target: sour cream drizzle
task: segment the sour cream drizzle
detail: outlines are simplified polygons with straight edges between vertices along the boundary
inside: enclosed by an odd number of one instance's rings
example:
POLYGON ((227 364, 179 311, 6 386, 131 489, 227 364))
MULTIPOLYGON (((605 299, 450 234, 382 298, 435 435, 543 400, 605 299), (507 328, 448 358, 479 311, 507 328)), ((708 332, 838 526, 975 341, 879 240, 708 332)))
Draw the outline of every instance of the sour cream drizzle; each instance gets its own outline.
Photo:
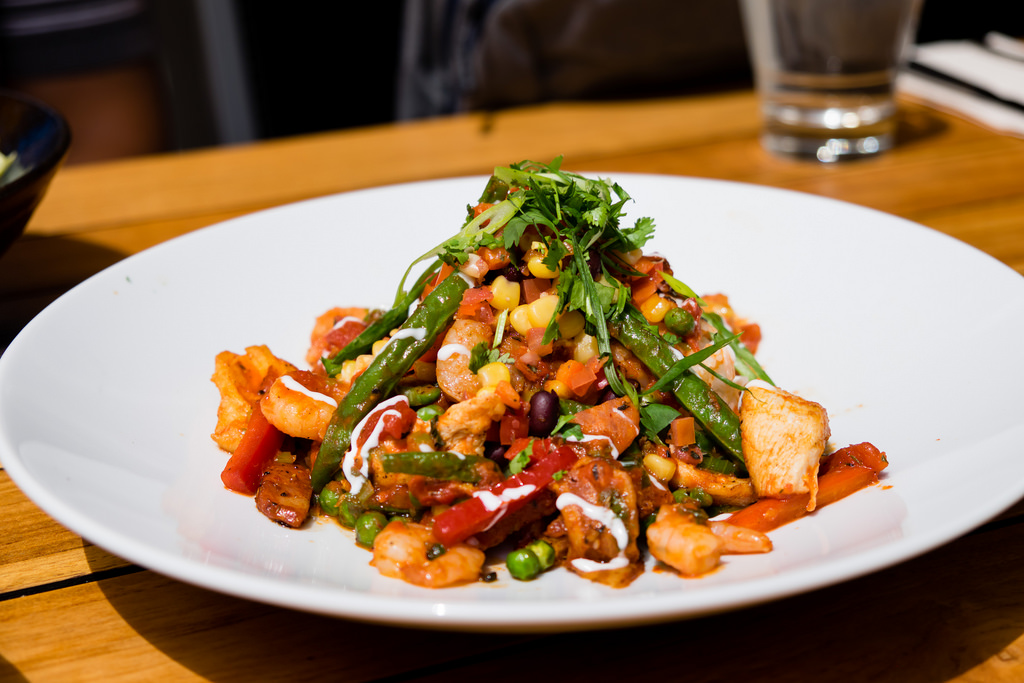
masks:
POLYGON ((369 462, 367 457, 362 458, 359 470, 354 470, 355 460, 362 450, 368 451, 378 446, 380 434, 384 427, 384 417, 389 413, 401 417, 399 411, 390 409, 399 403, 409 403, 405 396, 399 395, 381 403, 363 418, 352 431, 350 448, 345 454, 342 461, 342 471, 353 493, 358 492, 364 483, 368 483, 369 462), (369 419, 379 413, 380 417, 368 438, 359 447, 359 439, 369 419))
POLYGON ((407 328, 398 330, 393 336, 392 334, 390 341, 392 342, 396 340, 407 338, 412 338, 418 341, 423 341, 426 337, 427 332, 426 328, 407 328))
POLYGON ((349 322, 355 322, 361 324, 365 322, 361 319, 354 316, 345 316, 334 323, 332 329, 335 330, 339 329, 349 322))
POLYGON ((437 358, 440 361, 445 361, 451 358, 452 356, 461 354, 468 357, 472 355, 470 351, 465 345, 455 343, 442 346, 438 351, 437 358))
POLYGON ((290 375, 282 375, 279 379, 286 388, 303 394, 315 401, 325 403, 337 409, 338 405, 336 400, 329 396, 309 389, 300 383, 290 375))
POLYGON ((568 442, 581 443, 598 440, 602 440, 607 441, 611 450, 612 459, 617 459, 620 454, 610 437, 602 435, 595 435, 585 434, 580 438, 573 436, 566 436, 564 440, 568 442))
POLYGON ((621 568, 629 565, 629 560, 622 554, 629 542, 628 532, 623 521, 608 508, 592 504, 572 493, 563 493, 556 499, 556 507, 561 510, 569 506, 579 507, 583 514, 606 527, 616 540, 620 554, 607 562, 599 562, 583 558, 575 558, 571 563, 576 569, 586 572, 607 570, 621 568))
MULTIPOLYGON (((536 490, 536 486, 528 484, 515 488, 505 489, 500 495, 496 495, 488 491, 477 491, 473 493, 473 497, 479 499, 489 513, 499 509, 504 504, 530 495, 536 490)), ((490 522, 484 530, 490 529, 501 519, 505 516, 508 508, 500 509, 499 514, 490 522)))

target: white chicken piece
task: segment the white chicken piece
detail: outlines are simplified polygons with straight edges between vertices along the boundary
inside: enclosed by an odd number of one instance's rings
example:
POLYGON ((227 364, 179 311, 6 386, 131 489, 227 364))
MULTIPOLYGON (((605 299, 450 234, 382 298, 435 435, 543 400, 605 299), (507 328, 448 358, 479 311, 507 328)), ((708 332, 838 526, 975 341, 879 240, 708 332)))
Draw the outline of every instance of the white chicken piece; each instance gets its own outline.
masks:
POLYGON ((806 510, 811 511, 816 507, 817 477, 820 460, 830 435, 827 412, 821 405, 759 381, 749 383, 740 408, 740 425, 743 453, 753 486, 759 497, 779 498, 797 494, 810 494, 806 510))

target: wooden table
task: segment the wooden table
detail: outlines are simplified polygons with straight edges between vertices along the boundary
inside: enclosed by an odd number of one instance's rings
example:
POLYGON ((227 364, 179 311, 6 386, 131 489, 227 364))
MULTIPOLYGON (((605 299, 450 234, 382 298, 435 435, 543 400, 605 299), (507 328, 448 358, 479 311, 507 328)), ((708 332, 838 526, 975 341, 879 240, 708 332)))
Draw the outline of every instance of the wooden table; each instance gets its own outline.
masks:
MULTIPOLYGON (((449 680, 453 675, 508 679, 634 680, 643 673, 653 680, 719 681, 723 680, 1024 681, 1024 506, 1019 504, 992 523, 927 555, 870 576, 779 602, 703 619, 629 629, 543 636, 441 633, 374 626, 299 613, 208 592, 127 563, 60 527, 24 497, 0 470, 0 681, 217 680, 449 680)), ((58 175, 26 234, 0 261, 0 342, 7 342, 27 320, 63 291, 124 256, 217 221, 300 199, 382 184, 488 172, 492 166, 526 158, 548 160, 561 153, 573 169, 650 172, 729 179, 799 190, 854 202, 918 221, 976 246, 1024 273, 1024 140, 1002 136, 905 101, 899 148, 876 161, 829 166, 775 159, 759 148, 756 103, 751 92, 739 92, 655 101, 594 104, 554 104, 488 115, 478 114, 209 150, 66 168, 58 175)))

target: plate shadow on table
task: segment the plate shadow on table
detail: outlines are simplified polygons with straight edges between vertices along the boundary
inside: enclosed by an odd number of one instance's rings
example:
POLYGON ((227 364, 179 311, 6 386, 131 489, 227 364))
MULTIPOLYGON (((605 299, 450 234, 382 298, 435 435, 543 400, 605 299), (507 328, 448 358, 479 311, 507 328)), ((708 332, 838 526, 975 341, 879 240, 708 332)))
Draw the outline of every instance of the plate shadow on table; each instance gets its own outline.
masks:
POLYGON ((968 672, 980 679, 1024 680, 1024 660, 1011 655, 1024 639, 1024 547, 1016 542, 1023 520, 1016 518, 1001 520, 924 556, 869 576, 780 601, 698 619, 610 630, 544 635, 513 635, 424 631, 366 624, 288 610, 218 594, 145 571, 99 582, 107 600, 132 629, 176 662, 208 680, 305 679, 317 676, 354 681, 450 681, 452 674, 521 682, 525 661, 531 671, 556 671, 563 680, 630 679, 641 665, 646 674, 672 681, 683 673, 694 683, 746 678, 760 681, 857 680, 915 682, 946 681, 968 672), (1003 562, 991 567, 992 545, 1004 548, 1003 562), (799 632, 780 627, 780 623, 806 625, 799 632))
POLYGON ((7 347, 25 325, 48 305, 80 282, 125 258, 128 254, 103 246, 70 237, 47 237, 30 235, 18 239, 0 259, 0 352, 7 347))

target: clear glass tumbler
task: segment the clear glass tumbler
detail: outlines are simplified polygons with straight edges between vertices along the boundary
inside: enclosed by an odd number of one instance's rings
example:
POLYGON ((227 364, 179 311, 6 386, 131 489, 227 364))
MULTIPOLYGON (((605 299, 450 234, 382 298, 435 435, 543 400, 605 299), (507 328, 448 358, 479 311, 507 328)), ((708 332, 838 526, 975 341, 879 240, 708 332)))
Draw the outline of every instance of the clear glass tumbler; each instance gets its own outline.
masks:
POLYGON ((894 89, 897 73, 907 48, 914 38, 922 0, 742 0, 744 24, 763 116, 762 144, 770 151, 782 155, 816 159, 826 162, 874 156, 894 146, 896 115, 894 89))

